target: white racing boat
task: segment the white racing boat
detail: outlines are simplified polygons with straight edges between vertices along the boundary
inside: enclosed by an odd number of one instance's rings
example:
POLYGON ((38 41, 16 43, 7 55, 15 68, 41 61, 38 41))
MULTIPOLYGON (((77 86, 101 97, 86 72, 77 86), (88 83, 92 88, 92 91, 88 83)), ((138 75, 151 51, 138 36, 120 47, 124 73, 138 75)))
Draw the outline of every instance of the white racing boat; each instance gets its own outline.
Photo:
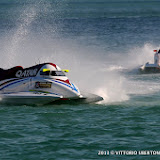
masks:
POLYGON ((99 96, 92 94, 81 94, 77 86, 72 83, 71 82, 66 76, 64 72, 68 72, 68 70, 62 70, 56 65, 52 63, 42 63, 44 64, 39 64, 28 68, 24 68, 20 66, 17 66, 7 70, 5 70, 1 68, 0 71, 0 103, 11 104, 21 104, 42 105, 51 103, 55 104, 58 103, 88 103, 95 102, 103 100, 103 98, 99 96))
POLYGON ((154 50, 155 54, 154 55, 154 62, 155 63, 151 64, 148 62, 140 67, 139 69, 141 73, 160 73, 160 50, 154 50))

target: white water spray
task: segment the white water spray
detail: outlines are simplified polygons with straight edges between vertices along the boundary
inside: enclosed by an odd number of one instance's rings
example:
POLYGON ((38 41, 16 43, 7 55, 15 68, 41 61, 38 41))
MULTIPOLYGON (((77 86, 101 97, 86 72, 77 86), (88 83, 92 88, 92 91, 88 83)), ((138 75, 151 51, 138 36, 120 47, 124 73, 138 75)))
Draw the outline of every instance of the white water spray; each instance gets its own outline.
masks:
POLYGON ((19 24, 17 29, 10 38, 8 42, 10 42, 7 45, 6 51, 7 57, 9 64, 6 65, 12 66, 15 65, 15 64, 17 60, 16 60, 18 56, 20 46, 21 47, 23 47, 23 41, 25 41, 26 37, 29 33, 29 28, 31 24, 34 20, 36 16, 37 13, 36 12, 34 7, 30 7, 32 8, 27 8, 25 9, 20 17, 20 23, 17 24, 19 24))

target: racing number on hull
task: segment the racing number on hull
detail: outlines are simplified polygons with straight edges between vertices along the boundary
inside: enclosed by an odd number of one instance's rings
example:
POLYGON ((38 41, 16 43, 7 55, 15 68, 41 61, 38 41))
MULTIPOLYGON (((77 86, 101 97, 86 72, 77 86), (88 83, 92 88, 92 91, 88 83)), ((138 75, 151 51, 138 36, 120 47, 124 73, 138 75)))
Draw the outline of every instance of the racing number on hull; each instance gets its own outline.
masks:
POLYGON ((51 88, 52 84, 52 82, 35 82, 35 88, 51 88))

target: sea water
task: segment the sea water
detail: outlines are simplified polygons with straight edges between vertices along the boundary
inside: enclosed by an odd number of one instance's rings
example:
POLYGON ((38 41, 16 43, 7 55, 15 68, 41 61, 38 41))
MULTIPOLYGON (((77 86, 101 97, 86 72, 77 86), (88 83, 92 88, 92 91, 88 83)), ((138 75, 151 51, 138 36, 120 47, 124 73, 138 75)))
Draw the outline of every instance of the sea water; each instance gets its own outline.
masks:
POLYGON ((25 68, 39 63, 52 62, 65 69, 71 70, 67 75, 71 81, 75 83, 82 91, 93 93, 103 97, 105 101, 95 104, 74 104, 60 105, 30 106, 0 105, 0 159, 5 160, 29 160, 33 159, 46 160, 105 159, 113 160, 120 159, 159 159, 160 143, 159 129, 160 129, 160 74, 152 74, 142 75, 137 72, 138 67, 147 62, 153 63, 153 50, 160 48, 160 9, 159 11, 160 1, 155 0, 60 0, 0 0, 0 61, 1 67, 6 69, 17 65, 21 65, 25 68))

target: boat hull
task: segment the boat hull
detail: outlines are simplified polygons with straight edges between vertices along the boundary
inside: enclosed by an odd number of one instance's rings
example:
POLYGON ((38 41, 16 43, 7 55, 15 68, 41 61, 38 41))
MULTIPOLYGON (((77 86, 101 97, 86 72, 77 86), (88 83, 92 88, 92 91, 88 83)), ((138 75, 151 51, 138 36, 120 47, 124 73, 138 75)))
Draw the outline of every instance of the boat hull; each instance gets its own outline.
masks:
POLYGON ((39 106, 46 105, 51 104, 49 105, 60 104, 78 104, 93 103, 104 100, 103 99, 103 98, 97 95, 88 93, 82 94, 84 95, 79 97, 73 98, 65 98, 58 96, 50 94, 42 93, 32 93, 23 92, 19 93, 13 93, 0 95, 0 104, 15 105, 32 105, 39 106))
POLYGON ((5 94, 1 94, 0 97, 0 104, 18 105, 42 105, 47 104, 53 101, 57 100, 61 98, 60 96, 52 95, 53 94, 37 93, 31 93, 25 92, 21 92, 19 93, 15 93, 5 94))
POLYGON ((142 70, 142 68, 138 69, 140 70, 140 73, 160 73, 160 67, 144 67, 142 70))
POLYGON ((146 64, 141 66, 139 69, 140 73, 160 73, 160 66, 156 64, 152 64, 146 63, 146 64))

